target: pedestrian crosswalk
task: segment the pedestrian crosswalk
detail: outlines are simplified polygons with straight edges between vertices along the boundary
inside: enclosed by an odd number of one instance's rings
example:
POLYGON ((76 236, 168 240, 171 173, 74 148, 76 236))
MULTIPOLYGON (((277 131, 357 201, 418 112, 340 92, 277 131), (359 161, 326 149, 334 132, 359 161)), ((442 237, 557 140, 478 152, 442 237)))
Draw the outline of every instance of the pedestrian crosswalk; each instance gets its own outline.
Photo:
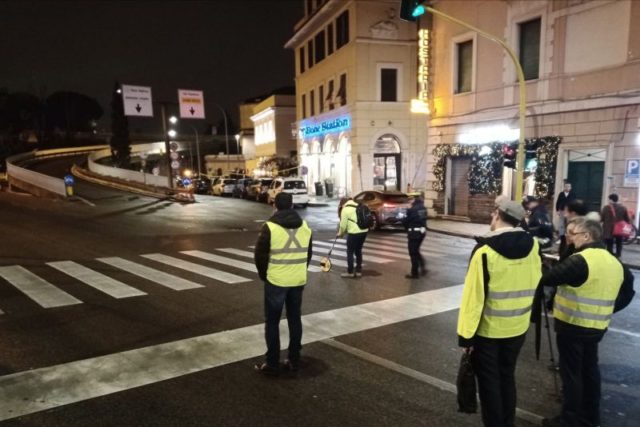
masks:
MULTIPOLYGON (((17 265, 0 266, 0 288, 11 286, 39 306, 46 309, 83 304, 77 294, 84 295, 76 290, 81 286, 87 286, 110 298, 121 299, 145 297, 152 293, 155 286, 174 291, 184 291, 211 286, 237 285, 259 281, 253 259, 253 245, 245 248, 223 247, 179 251, 175 253, 149 253, 128 257, 103 257, 92 260, 62 260, 46 262, 38 267, 17 265), (188 278, 182 277, 187 272, 188 278)), ((363 260, 366 268, 398 262, 409 263, 406 234, 369 233, 363 249, 363 260)), ((347 248, 346 239, 326 240, 316 238, 309 273, 321 273, 319 263, 333 245, 331 257, 332 265, 340 270, 347 267, 347 248)), ((422 251, 427 259, 449 257, 455 254, 468 253, 472 241, 461 241, 458 248, 445 243, 442 237, 433 236, 423 247, 422 251)), ((7 313, 6 302, 0 301, 0 315, 7 313)))

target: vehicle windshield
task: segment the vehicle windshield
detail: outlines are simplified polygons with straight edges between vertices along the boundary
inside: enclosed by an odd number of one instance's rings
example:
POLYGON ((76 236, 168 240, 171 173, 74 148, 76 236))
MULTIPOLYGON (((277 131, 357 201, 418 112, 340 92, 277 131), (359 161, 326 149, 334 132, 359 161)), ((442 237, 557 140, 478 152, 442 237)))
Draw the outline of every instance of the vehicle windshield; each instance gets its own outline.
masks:
POLYGON ((404 204, 409 203, 409 198, 407 195, 397 194, 399 195, 392 194, 394 195, 388 194, 383 194, 381 198, 385 203, 391 203, 404 204))
POLYGON ((223 185, 235 184, 236 182, 236 180, 234 179, 225 179, 223 183, 225 184, 223 185))
POLYGON ((285 181, 284 184, 284 189, 306 189, 306 185, 305 185, 304 181, 285 181))

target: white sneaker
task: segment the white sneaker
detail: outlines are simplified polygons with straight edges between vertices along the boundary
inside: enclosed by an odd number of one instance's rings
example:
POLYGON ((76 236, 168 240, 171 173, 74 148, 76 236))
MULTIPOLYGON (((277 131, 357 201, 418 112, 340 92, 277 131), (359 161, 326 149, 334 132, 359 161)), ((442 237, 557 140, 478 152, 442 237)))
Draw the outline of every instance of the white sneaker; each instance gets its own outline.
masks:
POLYGON ((345 272, 340 275, 340 277, 345 278, 352 278, 357 277, 352 273, 345 272))

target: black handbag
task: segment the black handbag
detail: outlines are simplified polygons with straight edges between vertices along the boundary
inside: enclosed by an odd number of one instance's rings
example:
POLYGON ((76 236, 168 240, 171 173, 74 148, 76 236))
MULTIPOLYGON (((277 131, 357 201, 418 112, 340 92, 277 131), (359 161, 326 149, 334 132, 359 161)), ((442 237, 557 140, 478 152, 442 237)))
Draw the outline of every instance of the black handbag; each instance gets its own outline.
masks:
POLYGON ((469 353, 464 352, 461 358, 456 384, 457 386, 457 393, 458 411, 465 413, 477 413, 476 383, 475 374, 471 362, 469 353))

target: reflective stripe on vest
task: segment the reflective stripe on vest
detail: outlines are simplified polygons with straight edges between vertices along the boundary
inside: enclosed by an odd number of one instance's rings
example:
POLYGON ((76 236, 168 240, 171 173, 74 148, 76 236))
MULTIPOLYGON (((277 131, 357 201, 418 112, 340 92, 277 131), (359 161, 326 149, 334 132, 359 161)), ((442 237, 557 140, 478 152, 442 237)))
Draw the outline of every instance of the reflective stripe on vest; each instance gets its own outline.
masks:
POLYGON ((589 248, 571 256, 582 256, 587 263, 589 275, 586 281, 579 288, 566 285, 559 286, 555 299, 554 308, 554 317, 564 322, 577 326, 603 330, 608 327, 614 309, 615 301, 624 277, 624 272, 621 264, 616 258, 603 248, 589 248))
POLYGON ((536 288, 541 276, 541 262, 538 243, 534 238, 532 249, 524 258, 512 259, 504 257, 487 245, 478 250, 486 252, 489 281, 481 319, 477 331, 477 335, 489 338, 507 338, 524 334, 529 326, 531 309, 536 288))
POLYGON ((305 221, 298 229, 288 229, 269 221, 267 222, 271 235, 269 261, 267 273, 267 280, 274 285, 287 287, 305 285, 307 276, 307 256, 311 235, 311 231, 305 221))

